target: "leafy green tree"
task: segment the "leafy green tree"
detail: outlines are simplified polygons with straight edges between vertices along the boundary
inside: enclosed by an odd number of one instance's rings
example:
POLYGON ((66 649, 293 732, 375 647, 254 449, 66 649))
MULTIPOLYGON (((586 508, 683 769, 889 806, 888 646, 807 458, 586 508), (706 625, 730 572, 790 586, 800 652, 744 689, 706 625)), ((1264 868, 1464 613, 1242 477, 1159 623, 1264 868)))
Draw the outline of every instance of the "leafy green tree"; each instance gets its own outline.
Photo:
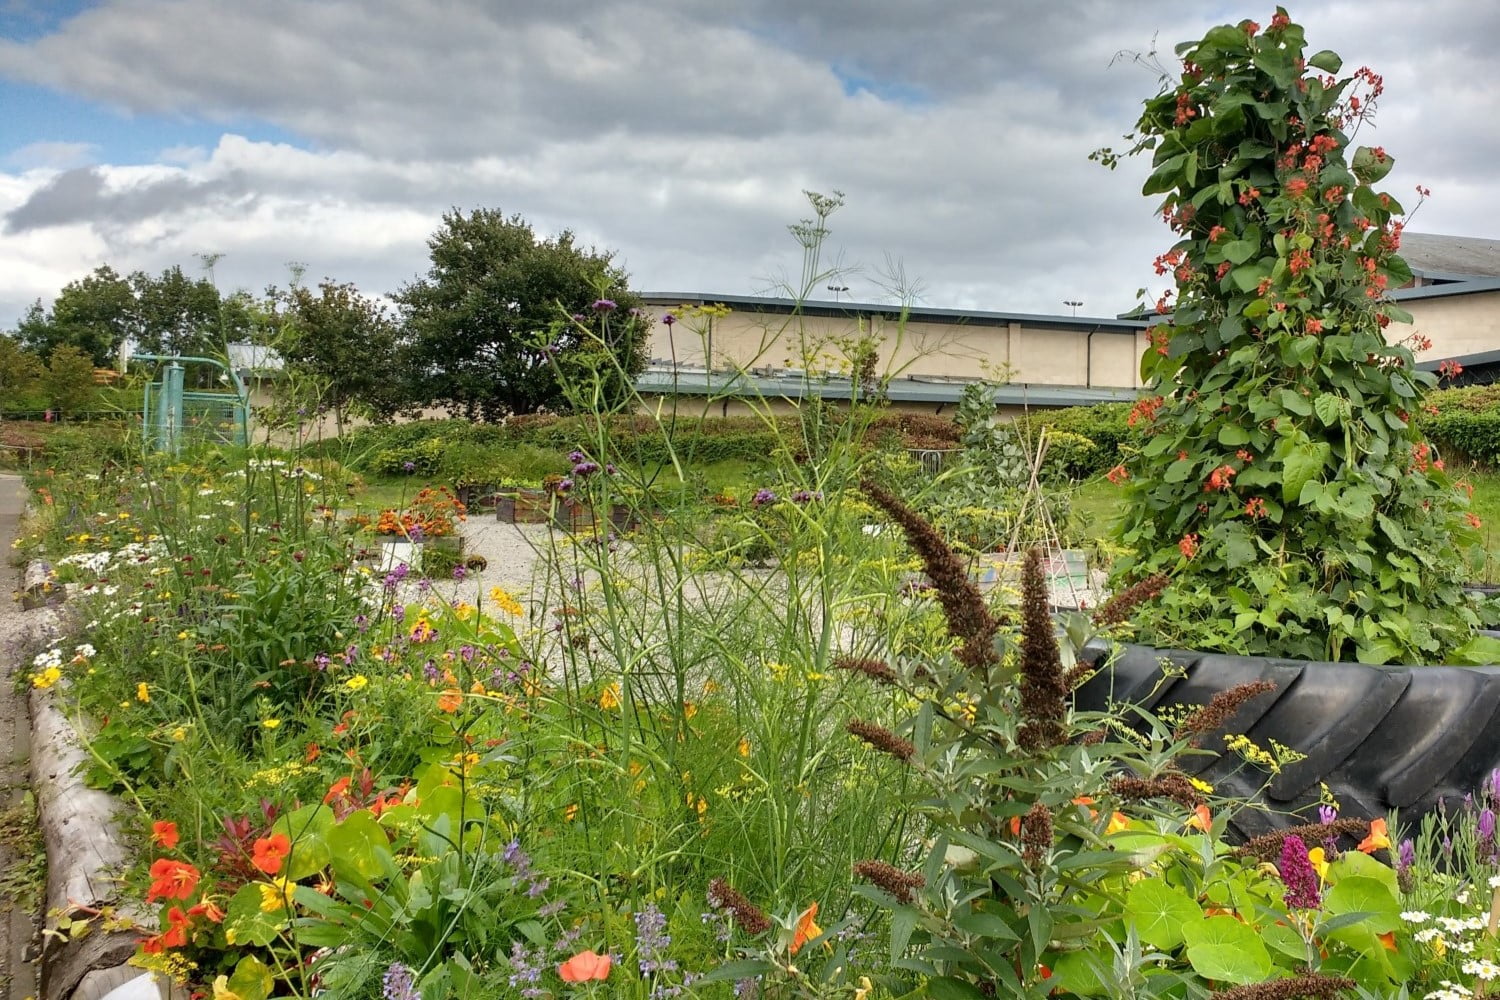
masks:
POLYGON ((138 350, 143 353, 190 356, 218 356, 223 354, 227 335, 221 324, 221 298, 216 286, 206 278, 190 278, 175 264, 154 277, 138 270, 128 279, 134 297, 136 325, 134 337, 138 350))
POLYGON ((1153 327, 1141 374, 1159 394, 1139 402, 1130 420, 1149 436, 1137 460, 1110 473, 1129 490, 1122 539, 1132 554, 1116 567, 1120 583, 1167 571, 1175 582, 1147 621, 1153 641, 1238 652, 1320 658, 1418 662, 1489 655, 1470 640, 1476 620, 1461 587, 1477 541, 1464 501, 1413 422, 1435 377, 1415 369, 1410 344, 1386 342, 1391 319, 1411 319, 1384 296, 1412 276, 1399 255, 1403 207, 1373 186, 1391 170, 1392 158, 1382 147, 1352 147, 1353 136, 1369 121, 1384 83, 1366 67, 1340 79, 1341 59, 1329 50, 1306 56, 1304 32, 1280 9, 1264 32, 1250 21, 1212 29, 1202 40, 1178 47, 1183 64, 1179 78, 1144 106, 1135 151, 1153 150, 1153 169, 1143 193, 1164 196, 1162 212, 1181 239, 1156 261, 1158 273, 1174 275, 1177 296, 1169 321, 1153 327))
POLYGON ((86 277, 69 283, 59 293, 49 313, 38 303, 34 304, 19 324, 18 332, 23 344, 46 360, 58 346, 69 345, 81 350, 99 367, 113 366, 121 344, 136 333, 138 321, 135 294, 130 283, 107 265, 101 265, 86 277))
POLYGON ((0 409, 18 410, 39 408, 42 385, 45 369, 38 355, 24 349, 15 337, 0 334, 0 409))
POLYGON ((97 388, 94 378, 95 365, 90 357, 80 349, 70 344, 61 344, 54 349, 49 357, 45 379, 48 398, 52 408, 62 415, 69 416, 89 409, 97 399, 97 388))
POLYGON ((406 330, 406 370, 415 373, 411 393, 414 402, 449 405, 472 417, 491 419, 508 414, 568 408, 557 373, 584 364, 615 372, 614 391, 645 367, 645 324, 638 319, 639 298, 628 290, 626 275, 613 264, 613 253, 578 247, 571 232, 540 240, 523 218, 481 208, 467 215, 458 210, 444 216, 442 226, 429 241, 431 265, 426 276, 406 286, 395 297, 403 308, 406 330), (599 344, 606 345, 609 357, 599 357, 599 344))
POLYGON ((315 406, 318 412, 332 412, 340 434, 352 409, 361 409, 373 416, 387 417, 400 407, 402 386, 392 363, 397 349, 399 326, 381 304, 360 294, 355 286, 326 280, 315 291, 300 285, 283 292, 271 288, 269 296, 277 312, 271 323, 277 330, 271 343, 292 373, 309 378, 317 387, 315 406))

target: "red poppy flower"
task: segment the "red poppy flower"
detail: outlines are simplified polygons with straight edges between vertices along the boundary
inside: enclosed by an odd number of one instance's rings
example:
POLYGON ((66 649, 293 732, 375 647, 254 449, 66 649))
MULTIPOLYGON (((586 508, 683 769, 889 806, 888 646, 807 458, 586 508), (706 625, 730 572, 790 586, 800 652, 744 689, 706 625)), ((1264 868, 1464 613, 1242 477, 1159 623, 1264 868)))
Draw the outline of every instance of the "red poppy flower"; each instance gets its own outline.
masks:
POLYGON ((575 955, 558 966, 558 975, 564 982, 573 983, 605 980, 610 972, 612 960, 608 954, 600 955, 591 950, 586 950, 575 955))

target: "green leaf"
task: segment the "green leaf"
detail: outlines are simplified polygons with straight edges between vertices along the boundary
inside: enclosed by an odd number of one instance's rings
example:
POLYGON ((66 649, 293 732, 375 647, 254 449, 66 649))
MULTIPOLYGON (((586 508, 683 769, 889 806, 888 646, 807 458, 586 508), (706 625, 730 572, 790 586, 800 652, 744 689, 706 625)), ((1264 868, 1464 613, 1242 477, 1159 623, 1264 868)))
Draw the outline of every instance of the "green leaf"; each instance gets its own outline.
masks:
POLYGON ((1249 431, 1237 424, 1226 424, 1219 429, 1218 442, 1225 447, 1237 447, 1248 443, 1250 439, 1249 431))
POLYGON ((1270 956, 1256 932, 1233 916, 1221 915, 1182 927, 1189 963, 1201 977, 1241 985, 1261 982, 1269 975, 1272 965, 1270 956))
POLYGON ((1061 993, 1088 996, 1104 995, 1108 993, 1101 976, 1103 970, 1110 967, 1112 963, 1104 959, 1101 955, 1091 951, 1077 950, 1063 953, 1051 962, 1053 977, 1048 983, 1061 993))
POLYGON ((1193 475, 1195 464, 1191 459, 1179 459, 1168 466, 1163 476, 1163 481, 1167 483, 1174 483, 1187 481, 1193 475))
POLYGON ((1452 651, 1449 655, 1446 662, 1450 664, 1473 666, 1500 665, 1500 639, 1481 635, 1477 635, 1452 651))
POLYGON ((929 980, 926 986, 926 996, 940 1000, 981 1000, 985 996, 976 986, 952 977, 944 977, 940 979, 929 980))
POLYGON ((329 829, 327 843, 332 855, 332 863, 336 873, 356 873, 364 879, 373 878, 385 872, 390 862, 389 842, 386 834, 367 811, 360 810, 352 813, 341 822, 329 829))
POLYGON ((1312 402, 1300 392, 1292 389, 1281 389, 1278 395, 1281 404, 1284 409, 1301 416, 1309 416, 1313 414, 1312 402))
POLYGON ((286 922, 286 910, 280 908, 267 912, 261 909, 262 895, 262 883, 250 883, 241 887, 230 901, 223 924, 224 933, 229 944, 239 946, 252 945, 264 947, 274 941, 286 922))
POLYGON ((1204 915, 1200 906, 1184 892, 1159 879, 1151 879, 1136 883, 1127 893, 1125 910, 1126 918, 1134 922, 1141 940, 1155 948, 1168 951, 1183 943, 1183 926, 1203 920, 1204 915))
POLYGON ((1347 417, 1349 410, 1347 401, 1334 393, 1322 393, 1313 401, 1313 411, 1325 426, 1331 426, 1347 417))
POLYGON ((1342 879, 1326 893, 1323 903, 1323 912, 1330 916, 1359 912, 1368 914, 1368 928, 1378 934, 1395 930, 1400 924, 1399 916, 1400 904, 1396 896, 1386 884, 1379 880, 1361 875, 1357 875, 1342 879))
POLYGON ((701 977, 701 981, 735 981, 740 979, 753 978, 774 971, 775 967, 768 961, 757 959, 744 959, 725 963, 717 966, 709 973, 701 977))
POLYGON ((1382 159, 1377 157, 1371 148, 1362 146, 1356 150, 1351 161, 1351 168, 1356 177, 1365 184, 1372 184, 1378 182, 1388 174, 1393 167, 1394 159, 1386 153, 1382 159))
POLYGON ((252 955, 247 955, 239 960, 227 982, 229 990, 242 1000, 266 1000, 274 986, 274 981, 271 972, 259 959, 252 955))
POLYGON ((1308 66, 1318 69, 1330 74, 1336 74, 1341 70, 1342 60, 1340 56, 1331 50, 1322 50, 1309 57, 1306 61, 1308 66))
POLYGON ((1238 265, 1242 264, 1259 254, 1260 247, 1258 243, 1247 240, 1237 240, 1225 244, 1223 248, 1223 256, 1232 263, 1238 265))
POLYGON ((1299 499, 1304 485, 1315 477, 1322 476, 1331 453, 1331 446, 1325 442, 1316 443, 1306 442, 1292 451, 1283 461, 1283 482, 1282 499, 1284 503, 1290 503, 1299 499))

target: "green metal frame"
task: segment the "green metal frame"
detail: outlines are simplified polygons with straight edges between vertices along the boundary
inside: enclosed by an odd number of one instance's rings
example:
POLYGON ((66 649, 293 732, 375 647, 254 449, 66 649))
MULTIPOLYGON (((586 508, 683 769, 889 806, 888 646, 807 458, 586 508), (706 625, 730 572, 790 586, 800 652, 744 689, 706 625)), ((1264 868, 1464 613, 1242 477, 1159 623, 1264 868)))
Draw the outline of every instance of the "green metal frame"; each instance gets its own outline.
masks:
POLYGON ((154 380, 146 385, 143 402, 142 425, 148 447, 158 451, 176 453, 180 452, 184 435, 189 433, 242 446, 248 443, 248 391, 238 375, 224 362, 207 357, 134 354, 130 360, 163 364, 159 382, 154 380), (205 364, 218 369, 234 385, 234 394, 185 390, 185 373, 187 364, 205 364), (211 419, 220 414, 228 419, 211 423, 202 419, 205 415, 211 419))

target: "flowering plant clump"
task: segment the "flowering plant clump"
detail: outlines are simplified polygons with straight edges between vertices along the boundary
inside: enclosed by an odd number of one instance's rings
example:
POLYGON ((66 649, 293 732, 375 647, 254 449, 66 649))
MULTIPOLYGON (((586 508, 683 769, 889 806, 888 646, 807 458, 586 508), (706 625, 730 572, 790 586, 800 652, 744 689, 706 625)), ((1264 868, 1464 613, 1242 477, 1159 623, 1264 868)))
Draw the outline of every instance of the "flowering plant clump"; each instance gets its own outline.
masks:
MULTIPOLYGON (((1331 50, 1306 55, 1304 31, 1279 10, 1264 30, 1251 21, 1212 29, 1202 40, 1177 47, 1183 64, 1176 82, 1146 103, 1132 153, 1152 150, 1154 167, 1143 193, 1165 196, 1160 210, 1179 239, 1155 264, 1176 283, 1156 304, 1168 318, 1152 328, 1141 375, 1157 392, 1137 406, 1131 422, 1148 436, 1140 455, 1110 476, 1127 492, 1122 540, 1134 551, 1116 567, 1119 582, 1169 571, 1175 583, 1147 624, 1157 642, 1250 653, 1384 662, 1487 657, 1469 642, 1476 620, 1461 590, 1466 565, 1477 555, 1475 530, 1461 517, 1464 500, 1413 424, 1423 394, 1437 379, 1414 368, 1411 344, 1386 342, 1391 320, 1411 321, 1385 294, 1413 277, 1399 255, 1403 206, 1374 187, 1393 167, 1385 149, 1353 145, 1356 134, 1372 117, 1384 81, 1366 66, 1340 78, 1341 60, 1331 50)), ((1105 149, 1094 155, 1112 166, 1118 157, 1105 149)))
POLYGON ((399 511, 392 509, 382 510, 373 529, 377 535, 406 537, 415 542, 454 534, 457 523, 466 520, 467 509, 446 486, 425 487, 419 491, 405 510, 399 511))

